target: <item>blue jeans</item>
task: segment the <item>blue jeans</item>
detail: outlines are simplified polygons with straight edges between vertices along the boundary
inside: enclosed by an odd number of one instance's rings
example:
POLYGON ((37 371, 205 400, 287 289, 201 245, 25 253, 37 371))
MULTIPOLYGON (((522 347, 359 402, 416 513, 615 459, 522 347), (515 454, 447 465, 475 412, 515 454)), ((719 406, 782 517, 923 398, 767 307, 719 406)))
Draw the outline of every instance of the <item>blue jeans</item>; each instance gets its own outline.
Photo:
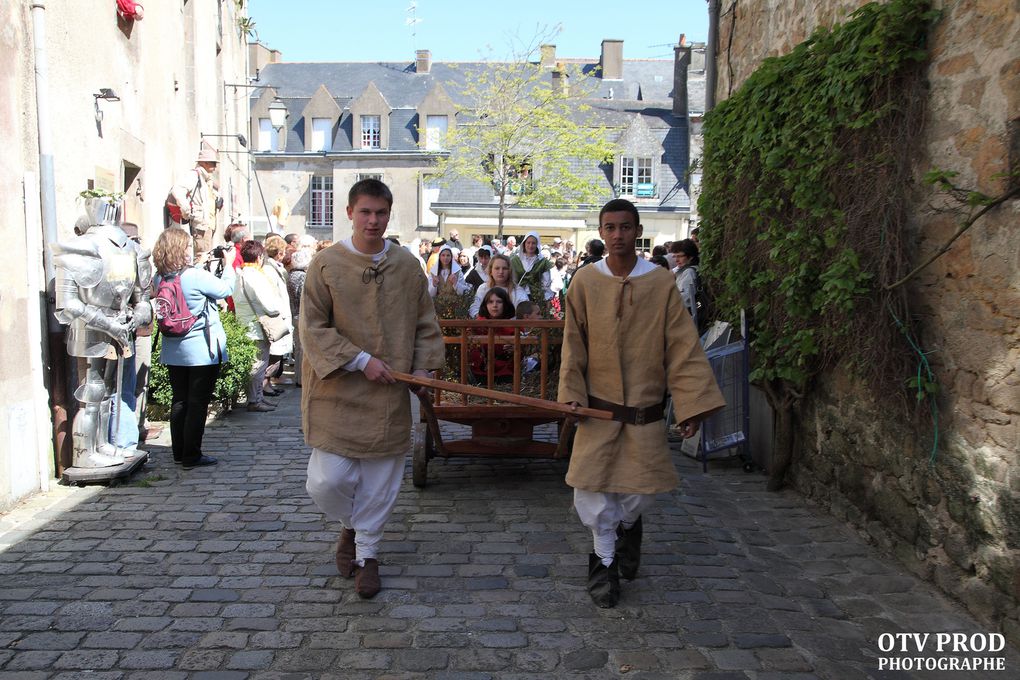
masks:
POLYGON ((123 374, 120 389, 119 401, 114 395, 111 411, 109 441, 118 447, 128 449, 136 449, 139 441, 139 429, 136 411, 137 404, 136 385, 137 375, 135 357, 133 355, 123 359, 123 374), (117 420, 118 411, 120 413, 119 424, 117 420))

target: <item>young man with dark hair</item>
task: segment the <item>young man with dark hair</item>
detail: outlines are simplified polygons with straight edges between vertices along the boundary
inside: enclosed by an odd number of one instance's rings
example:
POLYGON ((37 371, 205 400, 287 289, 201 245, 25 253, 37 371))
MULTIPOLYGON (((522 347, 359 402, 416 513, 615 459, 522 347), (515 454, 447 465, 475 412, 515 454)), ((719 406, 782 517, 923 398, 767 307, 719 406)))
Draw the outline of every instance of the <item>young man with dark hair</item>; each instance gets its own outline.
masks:
POLYGON ((380 590, 377 548, 395 503, 411 441, 410 397, 407 388, 392 376, 393 370, 428 377, 445 359, 443 341, 424 273, 413 254, 385 239, 393 199, 389 189, 377 179, 365 179, 350 189, 347 213, 353 224, 353 235, 317 253, 307 270, 299 319, 303 354, 302 377, 302 416, 306 443, 312 447, 306 489, 318 507, 331 519, 342 524, 336 555, 337 568, 343 577, 355 576, 355 590, 360 597, 371 598, 380 590))
POLYGON ((670 456, 664 419, 665 393, 670 390, 682 436, 693 436, 702 418, 725 405, 692 323, 669 272, 637 256, 635 244, 643 231, 634 204, 617 198, 601 208, 598 230, 608 249, 608 257, 576 272, 567 292, 558 397, 561 402, 611 411, 615 415, 612 421, 586 419, 579 422, 566 480, 574 490, 574 505, 583 524, 592 531, 594 550, 589 556, 588 592, 598 607, 614 607, 620 597, 619 578, 634 579, 639 568, 643 512, 650 508, 656 494, 674 490, 679 481, 670 456))

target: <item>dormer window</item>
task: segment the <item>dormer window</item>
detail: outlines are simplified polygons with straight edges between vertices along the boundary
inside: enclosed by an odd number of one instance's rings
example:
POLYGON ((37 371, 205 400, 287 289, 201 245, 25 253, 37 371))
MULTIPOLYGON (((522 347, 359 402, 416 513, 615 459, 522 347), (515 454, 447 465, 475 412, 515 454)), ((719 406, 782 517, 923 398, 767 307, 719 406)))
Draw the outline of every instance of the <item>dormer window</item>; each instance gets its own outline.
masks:
POLYGON ((653 198, 657 194, 653 180, 653 159, 648 157, 623 156, 621 160, 619 194, 625 196, 633 196, 639 198, 653 198))
POLYGON ((259 130, 257 151, 266 152, 274 152, 278 150, 279 144, 279 138, 278 129, 273 127, 270 118, 259 118, 259 130))
POLYGON ((314 151, 319 152, 330 151, 332 147, 332 134, 333 120, 329 118, 313 118, 311 129, 311 141, 309 151, 314 151))
POLYGON ((426 150, 435 151, 444 150, 444 141, 448 132, 448 123, 449 119, 447 115, 426 115, 426 150))
POLYGON ((381 116, 377 115, 361 115, 361 148, 366 149, 381 149, 381 116))

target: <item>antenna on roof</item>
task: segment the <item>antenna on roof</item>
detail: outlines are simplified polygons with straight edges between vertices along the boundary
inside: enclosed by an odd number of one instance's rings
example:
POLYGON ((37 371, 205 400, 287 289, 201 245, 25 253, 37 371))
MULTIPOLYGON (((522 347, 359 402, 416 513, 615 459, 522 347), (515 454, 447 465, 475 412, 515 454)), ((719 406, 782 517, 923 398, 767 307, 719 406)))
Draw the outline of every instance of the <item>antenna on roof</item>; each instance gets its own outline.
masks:
POLYGON ((416 17, 417 0, 410 0, 410 3, 405 12, 411 15, 405 19, 405 24, 410 27, 412 40, 412 50, 416 50, 416 28, 417 24, 421 23, 422 19, 416 17))

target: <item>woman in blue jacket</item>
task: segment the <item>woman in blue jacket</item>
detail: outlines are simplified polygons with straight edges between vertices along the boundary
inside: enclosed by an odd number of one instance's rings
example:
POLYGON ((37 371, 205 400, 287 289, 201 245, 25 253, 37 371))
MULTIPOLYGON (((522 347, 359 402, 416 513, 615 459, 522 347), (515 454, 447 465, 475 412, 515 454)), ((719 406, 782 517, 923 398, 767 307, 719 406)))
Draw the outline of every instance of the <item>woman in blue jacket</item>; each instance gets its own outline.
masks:
POLYGON ((228 360, 226 337, 219 315, 217 301, 232 295, 235 275, 232 263, 224 263, 218 276, 192 265, 191 236, 182 228, 170 227, 161 233, 153 249, 153 260, 158 275, 156 286, 162 279, 179 275, 182 291, 190 313, 197 319, 187 334, 178 337, 163 335, 159 361, 167 366, 172 393, 170 424, 173 459, 187 469, 217 464, 217 458, 202 454, 202 442, 209 405, 221 365, 228 360))

